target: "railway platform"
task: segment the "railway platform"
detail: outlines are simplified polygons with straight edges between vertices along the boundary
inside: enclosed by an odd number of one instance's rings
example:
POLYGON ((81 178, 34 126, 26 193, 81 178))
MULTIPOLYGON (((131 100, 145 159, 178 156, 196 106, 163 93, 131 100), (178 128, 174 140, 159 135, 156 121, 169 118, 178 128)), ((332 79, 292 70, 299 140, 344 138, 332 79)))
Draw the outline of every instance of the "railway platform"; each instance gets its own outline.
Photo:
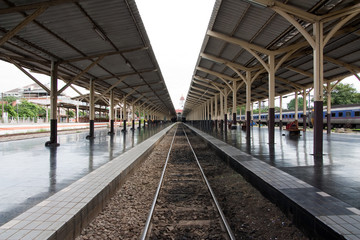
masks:
POLYGON ((85 139, 87 132, 62 135, 58 135, 61 146, 57 148, 46 148, 43 143, 49 138, 45 137, 0 143, 1 160, 0 177, 1 184, 0 189, 0 239, 20 239, 24 238, 49 239, 55 238, 64 239, 76 229, 72 226, 76 223, 78 227, 84 225, 91 214, 95 214, 109 196, 109 192, 114 191, 117 185, 156 144, 170 128, 168 124, 138 129, 134 131, 129 130, 125 135, 119 128, 114 136, 108 136, 108 129, 96 130, 94 139, 90 141, 85 139))
MULTIPOLYGON (((42 124, 38 124, 34 123, 36 124, 0 124, 0 136, 3 136, 15 134, 33 133, 42 132, 50 132, 50 125, 47 123, 42 124)), ((89 123, 62 123, 58 124, 58 131, 67 130, 71 130, 84 129, 89 128, 89 123)), ((105 127, 109 126, 107 122, 98 122, 94 124, 95 128, 105 127)))
POLYGON ((298 136, 293 137, 280 130, 276 130, 274 145, 268 144, 268 128, 251 128, 251 144, 246 143, 246 134, 239 127, 235 130, 227 131, 214 130, 208 131, 202 131, 190 125, 191 129, 204 139, 225 157, 233 167, 255 186, 268 198, 275 203, 285 212, 292 217, 294 222, 300 225, 307 224, 306 228, 313 233, 318 233, 326 239, 360 239, 360 179, 359 175, 360 165, 358 158, 360 150, 357 146, 360 140, 360 135, 333 134, 329 136, 324 136, 324 155, 322 159, 316 159, 311 155, 313 143, 312 132, 305 132, 298 136))

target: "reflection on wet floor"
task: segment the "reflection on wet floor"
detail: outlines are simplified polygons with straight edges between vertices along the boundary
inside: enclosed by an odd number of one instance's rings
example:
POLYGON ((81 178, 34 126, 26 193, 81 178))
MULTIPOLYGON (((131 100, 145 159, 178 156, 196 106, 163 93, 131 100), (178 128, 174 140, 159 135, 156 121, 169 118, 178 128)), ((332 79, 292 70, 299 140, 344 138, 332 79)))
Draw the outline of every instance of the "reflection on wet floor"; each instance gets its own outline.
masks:
POLYGON ((0 149, 0 225, 1 225, 60 190, 94 170, 163 129, 165 125, 133 131, 130 130, 125 134, 118 129, 115 135, 108 135, 108 129, 95 130, 95 138, 91 140, 86 140, 87 132, 72 134, 58 136, 60 147, 56 148, 48 148, 43 145, 48 139, 48 137, 30 139, 7 142, 0 142, 0 149))
POLYGON ((313 152, 313 131, 301 132, 301 136, 289 136, 288 132, 275 129, 275 145, 268 145, 268 128, 264 127, 260 128, 254 126, 251 130, 251 139, 248 145, 246 141, 246 133, 239 128, 236 130, 230 130, 222 132, 214 129, 210 134, 264 161, 286 172, 359 209, 360 209, 360 149, 359 145, 360 141, 360 135, 356 134, 332 134, 323 136, 324 141, 323 145, 324 155, 322 159, 315 159, 312 154, 313 152))

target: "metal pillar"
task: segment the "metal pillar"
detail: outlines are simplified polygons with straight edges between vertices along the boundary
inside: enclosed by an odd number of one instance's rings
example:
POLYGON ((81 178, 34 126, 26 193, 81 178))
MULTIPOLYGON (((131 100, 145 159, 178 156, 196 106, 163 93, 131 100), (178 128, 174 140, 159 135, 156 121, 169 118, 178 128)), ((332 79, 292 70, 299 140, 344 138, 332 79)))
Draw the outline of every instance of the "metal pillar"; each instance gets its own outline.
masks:
POLYGON ((124 98, 123 107, 124 108, 123 113, 124 114, 123 117, 123 128, 122 132, 126 133, 127 129, 126 130, 127 126, 126 127, 127 123, 127 109, 126 102, 126 98, 124 98))
POLYGON ((224 106, 223 102, 224 98, 224 94, 222 93, 220 93, 220 119, 222 119, 224 115, 224 106))
POLYGON ((306 110, 307 112, 306 95, 307 97, 306 89, 303 89, 303 130, 305 133, 307 126, 307 117, 306 110))
POLYGON ((90 79, 90 105, 89 103, 90 110, 89 119, 90 127, 89 134, 86 138, 86 139, 90 139, 94 138, 94 127, 95 109, 95 101, 94 84, 94 80, 92 79, 90 79))
POLYGON ((295 95, 295 120, 298 120, 298 93, 296 90, 295 95))
POLYGON ((111 90, 110 95, 110 107, 109 112, 110 110, 110 132, 109 130, 108 134, 113 134, 115 133, 114 128, 114 118, 115 120, 114 113, 114 92, 115 91, 111 90))
POLYGON ((133 103, 132 105, 132 126, 131 130, 133 130, 134 132, 135 128, 135 111, 133 103))
POLYGON ((258 101, 258 116, 259 120, 258 118, 259 129, 261 126, 261 101, 258 101))
POLYGON ((250 124, 251 114, 250 110, 251 100, 251 73, 250 71, 246 71, 246 108, 246 139, 248 144, 250 144, 250 124))
POLYGON ((275 57, 274 55, 270 55, 268 56, 269 64, 269 73, 268 71, 269 77, 269 110, 268 114, 269 120, 269 124, 268 128, 269 132, 269 144, 274 144, 275 142, 274 128, 275 126, 275 57))
POLYGON ((50 141, 45 142, 45 146, 52 147, 56 147, 61 145, 57 143, 57 104, 58 86, 57 71, 58 67, 58 63, 51 61, 51 82, 50 103, 50 115, 51 113, 50 120, 50 141))
POLYGON ((76 107, 76 123, 77 123, 81 122, 79 120, 79 104, 77 104, 76 107))
POLYGON ((282 104, 282 94, 280 97, 280 110, 279 123, 279 127, 281 131, 282 129, 283 125, 282 118, 283 120, 283 116, 282 111, 283 113, 282 104))
POLYGON ((218 119, 218 95, 215 95, 215 100, 214 98, 215 102, 215 112, 214 116, 217 121, 218 119))
POLYGON ((331 134, 331 84, 329 83, 327 83, 327 134, 331 134))
POLYGON ((232 125, 231 129, 236 129, 237 122, 236 115, 237 110, 236 108, 237 100, 236 102, 237 98, 237 82, 235 81, 233 81, 233 99, 232 116, 232 125))
POLYGON ((313 29, 315 40, 315 45, 313 49, 313 59, 314 67, 313 65, 314 79, 314 138, 314 142, 313 153, 316 159, 323 156, 323 24, 320 22, 315 22, 313 25, 313 29))

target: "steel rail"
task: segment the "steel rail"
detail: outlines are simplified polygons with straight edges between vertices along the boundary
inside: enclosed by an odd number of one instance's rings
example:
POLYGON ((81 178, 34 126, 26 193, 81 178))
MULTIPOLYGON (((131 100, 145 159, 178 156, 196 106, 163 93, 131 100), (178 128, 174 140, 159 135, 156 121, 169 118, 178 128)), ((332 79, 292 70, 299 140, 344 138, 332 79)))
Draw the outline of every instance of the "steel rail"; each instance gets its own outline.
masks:
POLYGON ((230 238, 230 239, 234 240, 236 239, 226 219, 224 214, 221 209, 219 204, 211 187, 207 179, 201 166, 199 162, 196 154, 193 149, 188 137, 183 127, 183 131, 185 134, 186 138, 196 160, 198 166, 201 172, 203 178, 205 182, 212 197, 218 211, 220 215, 227 232, 230 238))
POLYGON ((142 234, 140 239, 143 240, 145 240, 148 232, 151 221, 154 211, 155 207, 158 197, 164 177, 168 162, 172 148, 173 143, 176 135, 177 129, 179 127, 176 127, 171 144, 167 155, 166 161, 165 161, 163 169, 159 182, 151 207, 146 223, 142 234))

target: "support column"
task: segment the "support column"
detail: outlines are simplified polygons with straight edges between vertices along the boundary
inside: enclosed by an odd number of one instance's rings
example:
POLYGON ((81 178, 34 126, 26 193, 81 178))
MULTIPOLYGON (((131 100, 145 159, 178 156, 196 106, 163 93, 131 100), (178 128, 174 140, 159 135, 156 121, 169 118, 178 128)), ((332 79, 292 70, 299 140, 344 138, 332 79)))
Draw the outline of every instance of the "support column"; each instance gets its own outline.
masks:
POLYGON ((212 130, 213 126, 214 112, 214 105, 213 107, 214 103, 214 98, 211 98, 210 103, 210 126, 212 130))
POLYGON ((134 131, 135 129, 135 111, 133 103, 132 106, 132 129, 130 129, 134 131))
MULTIPOLYGON (((46 107, 46 123, 50 122, 49 121, 49 111, 48 113, 49 109, 47 105, 46 107)), ((4 107, 4 103, 3 101, 3 105, 4 107)), ((4 110, 3 111, 4 113, 4 110)), ((18 116, 18 118, 19 118, 19 117, 18 116)), ((19 122, 19 121, 18 120, 18 122, 19 122)))
POLYGON ((221 124, 220 129, 223 130, 223 126, 224 122, 223 124, 224 110, 224 104, 223 102, 224 98, 224 94, 222 93, 220 93, 220 126, 221 124))
POLYGON ((232 125, 231 129, 236 129, 237 125, 236 113, 237 111, 236 107, 237 103, 237 95, 236 97, 237 93, 237 82, 235 81, 233 81, 233 99, 232 116, 232 125))
POLYGON ((225 95, 224 93, 224 120, 225 130, 229 129, 228 128, 228 120, 227 122, 228 112, 227 97, 228 96, 227 91, 228 91, 226 87, 224 90, 225 95))
POLYGON ((268 56, 269 64, 269 73, 268 71, 269 77, 269 110, 268 114, 269 120, 269 124, 268 128, 269 132, 269 144, 274 144, 275 142, 274 128, 275 126, 275 57, 274 55, 270 55, 268 56))
POLYGON ((323 156, 323 24, 320 22, 315 22, 313 25, 313 29, 315 40, 315 46, 313 49, 313 59, 314 67, 313 65, 314 79, 314 138, 314 142, 313 153, 316 159, 323 156))
POLYGON ((327 134, 331 134, 331 84, 329 83, 327 83, 327 134))
POLYGON ((295 95, 295 120, 298 120, 298 93, 296 90, 295 95))
POLYGON ((76 123, 77 123, 81 122, 79 120, 79 103, 77 103, 76 108, 76 123))
POLYGON ((144 119, 143 123, 143 127, 145 130, 146 122, 146 116, 145 109, 143 109, 143 121, 144 119))
POLYGON ((254 108, 254 104, 252 101, 251 106, 251 124, 255 123, 254 122, 254 113, 253 112, 254 108))
POLYGON ((280 130, 282 130, 283 125, 282 118, 283 120, 283 116, 282 112, 283 114, 282 101, 282 94, 280 97, 280 109, 279 124, 280 130))
POLYGON ((95 109, 95 101, 94 84, 94 80, 92 79, 90 79, 90 102, 89 106, 90 110, 89 119, 90 127, 89 134, 86 138, 86 139, 90 139, 94 138, 94 127, 95 109))
POLYGON ((306 115, 307 109, 306 98, 307 96, 306 89, 303 89, 303 130, 305 133, 307 126, 307 113, 306 115))
POLYGON ((114 112, 114 90, 111 90, 110 95, 110 107, 109 111, 110 115, 110 132, 109 130, 108 134, 113 134, 115 133, 114 128, 114 119, 115 121, 114 112))
POLYGON ((246 82, 246 138, 247 144, 250 144, 250 127, 251 113, 250 109, 251 101, 251 73, 250 71, 246 71, 246 77, 247 81, 246 82))
POLYGON ((57 105, 58 85, 57 73, 58 67, 58 63, 51 61, 51 81, 50 102, 50 141, 45 142, 45 146, 54 147, 56 147, 61 145, 57 143, 57 105))
POLYGON ((124 113, 123 118, 123 128, 122 132, 126 133, 127 129, 127 107, 126 98, 124 98, 123 107, 123 115, 124 113))
POLYGON ((261 126, 261 101, 258 101, 258 116, 259 120, 258 118, 259 129, 261 126))
POLYGON ((214 116, 217 121, 218 117, 218 96, 216 93, 215 97, 214 101, 215 99, 215 112, 214 116))

